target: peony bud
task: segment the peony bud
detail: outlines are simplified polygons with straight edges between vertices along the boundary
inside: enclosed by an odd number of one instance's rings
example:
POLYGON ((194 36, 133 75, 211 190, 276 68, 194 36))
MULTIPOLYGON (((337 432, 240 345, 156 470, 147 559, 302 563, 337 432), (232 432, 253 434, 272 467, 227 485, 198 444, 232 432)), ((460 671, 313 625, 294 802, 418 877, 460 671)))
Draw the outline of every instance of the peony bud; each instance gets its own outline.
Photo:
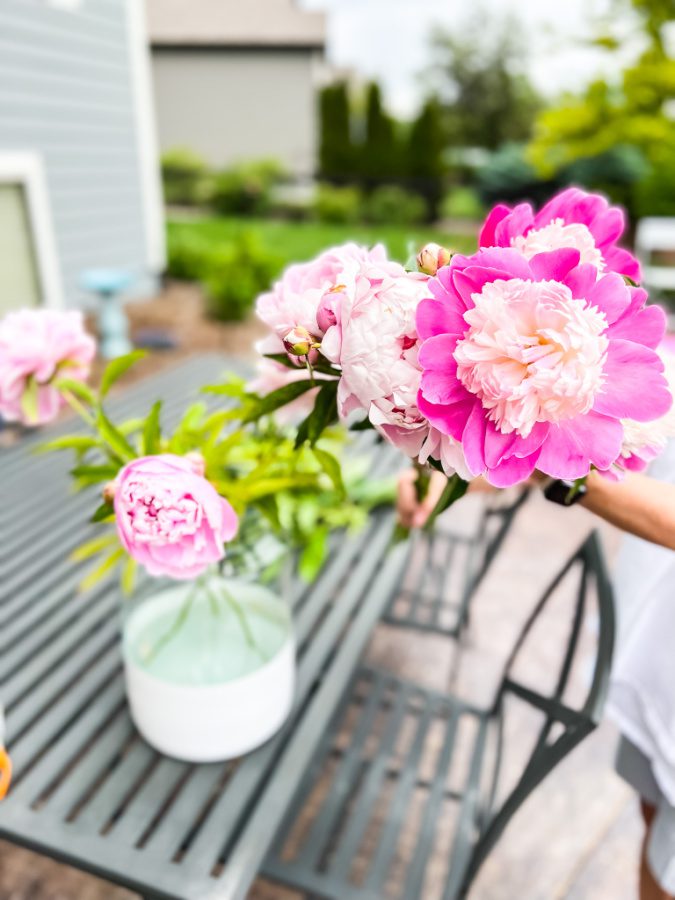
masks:
POLYGON ((117 485, 116 486, 116 481, 111 481, 106 484, 103 489, 102 494, 104 501, 108 503, 112 503, 114 499, 117 485))
POLYGON ((316 343, 311 334, 303 326, 296 326, 285 335, 283 341, 286 352, 290 355, 300 357, 308 355, 316 343))
POLYGON ((317 324, 323 334, 331 327, 337 324, 338 319, 337 312, 337 308, 341 301, 341 296, 345 290, 345 286, 340 284, 329 290, 321 299, 317 312, 317 324))
POLYGON ((453 254, 450 250, 435 243, 428 243, 420 252, 417 257, 417 263, 419 271, 434 277, 439 269, 449 264, 453 254))

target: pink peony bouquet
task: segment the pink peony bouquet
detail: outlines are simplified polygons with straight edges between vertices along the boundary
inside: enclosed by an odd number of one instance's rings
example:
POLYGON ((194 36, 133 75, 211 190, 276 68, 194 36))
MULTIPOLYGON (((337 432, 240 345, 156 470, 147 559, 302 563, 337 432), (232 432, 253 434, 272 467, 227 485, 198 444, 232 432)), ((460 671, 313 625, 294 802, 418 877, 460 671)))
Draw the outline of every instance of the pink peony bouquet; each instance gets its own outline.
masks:
POLYGON ((498 488, 524 483, 535 471, 577 482, 594 469, 616 478, 624 470, 642 468, 663 446, 664 422, 671 422, 672 396, 658 349, 666 330, 663 310, 647 304, 647 294, 638 284, 641 267, 631 254, 617 245, 625 226, 623 213, 600 196, 572 188, 557 195, 536 213, 529 204, 494 207, 481 228, 477 252, 468 256, 453 254, 438 245, 427 245, 418 256, 418 272, 387 259, 381 246, 370 250, 350 244, 326 252, 310 263, 289 268, 272 291, 258 300, 258 314, 271 330, 260 351, 277 366, 277 388, 263 398, 250 398, 252 419, 302 399, 309 409, 299 427, 297 443, 313 442, 334 419, 371 427, 421 465, 428 463, 453 477, 456 497, 470 478, 482 476, 498 488))

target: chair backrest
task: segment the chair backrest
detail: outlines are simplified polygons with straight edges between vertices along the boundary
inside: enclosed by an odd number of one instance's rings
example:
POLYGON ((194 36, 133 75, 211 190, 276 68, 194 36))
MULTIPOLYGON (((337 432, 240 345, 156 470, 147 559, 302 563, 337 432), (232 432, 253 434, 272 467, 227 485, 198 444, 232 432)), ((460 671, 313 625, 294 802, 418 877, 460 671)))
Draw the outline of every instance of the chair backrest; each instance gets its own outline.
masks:
POLYGON ((475 560, 473 573, 467 585, 469 595, 474 593, 487 573, 502 545, 512 525, 516 515, 527 499, 530 493, 528 487, 520 490, 515 500, 507 505, 495 505, 488 503, 483 510, 475 544, 475 560))
POLYGON ((598 534, 593 532, 567 562, 551 582, 529 617, 517 640, 507 663, 492 713, 492 766, 484 765, 481 773, 477 773, 475 789, 483 794, 480 833, 467 866, 464 883, 466 889, 516 811, 533 790, 572 749, 597 726, 600 720, 609 683, 615 628, 613 595, 598 534), (539 654, 546 662, 550 684, 548 689, 526 684, 517 671, 527 655, 528 645, 545 619, 544 614, 561 594, 568 595, 570 587, 574 590, 570 615, 564 610, 569 627, 567 643, 560 639, 560 615, 554 621, 552 640, 561 646, 559 665, 552 665, 548 644, 545 652, 539 654), (537 713, 541 723, 531 751, 514 772, 508 773, 508 788, 502 792, 505 719, 506 705, 514 699, 537 713), (588 651, 584 644, 590 635, 593 642, 591 676, 588 680, 588 651), (584 671, 572 684, 572 676, 581 661, 584 671), (579 702, 573 702, 567 697, 572 688, 580 695, 579 702), (593 627, 584 628, 590 621, 593 627))

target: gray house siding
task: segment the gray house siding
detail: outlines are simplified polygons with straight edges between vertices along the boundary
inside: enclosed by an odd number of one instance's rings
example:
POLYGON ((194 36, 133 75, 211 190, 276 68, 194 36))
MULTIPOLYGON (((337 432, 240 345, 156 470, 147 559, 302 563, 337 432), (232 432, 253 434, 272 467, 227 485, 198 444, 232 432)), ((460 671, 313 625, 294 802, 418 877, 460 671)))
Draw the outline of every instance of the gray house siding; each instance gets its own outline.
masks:
POLYGON ((81 302, 80 273, 87 268, 116 267, 133 270, 148 287, 148 271, 151 254, 146 227, 142 162, 140 155, 132 53, 126 0, 83 0, 67 9, 46 0, 0 0, 0 152, 38 151, 44 162, 56 246, 66 301, 71 306, 81 302))
POLYGON ((274 157, 297 175, 312 175, 316 143, 316 110, 314 68, 316 51, 310 48, 247 48, 225 47, 191 48, 153 46, 152 56, 159 139, 162 151, 180 147, 190 148, 215 167, 241 160, 274 157))

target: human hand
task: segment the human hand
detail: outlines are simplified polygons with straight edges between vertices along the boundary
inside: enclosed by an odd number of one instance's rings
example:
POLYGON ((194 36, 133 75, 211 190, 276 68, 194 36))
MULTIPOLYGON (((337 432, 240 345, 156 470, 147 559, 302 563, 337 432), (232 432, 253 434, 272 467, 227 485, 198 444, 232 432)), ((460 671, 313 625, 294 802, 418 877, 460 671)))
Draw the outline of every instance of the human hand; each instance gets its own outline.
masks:
POLYGON ((418 498, 416 485, 419 473, 413 468, 405 470, 401 473, 398 480, 397 503, 398 520, 400 525, 407 529, 423 527, 434 510, 443 493, 447 480, 446 476, 440 472, 435 471, 431 474, 426 495, 420 502, 418 498))

